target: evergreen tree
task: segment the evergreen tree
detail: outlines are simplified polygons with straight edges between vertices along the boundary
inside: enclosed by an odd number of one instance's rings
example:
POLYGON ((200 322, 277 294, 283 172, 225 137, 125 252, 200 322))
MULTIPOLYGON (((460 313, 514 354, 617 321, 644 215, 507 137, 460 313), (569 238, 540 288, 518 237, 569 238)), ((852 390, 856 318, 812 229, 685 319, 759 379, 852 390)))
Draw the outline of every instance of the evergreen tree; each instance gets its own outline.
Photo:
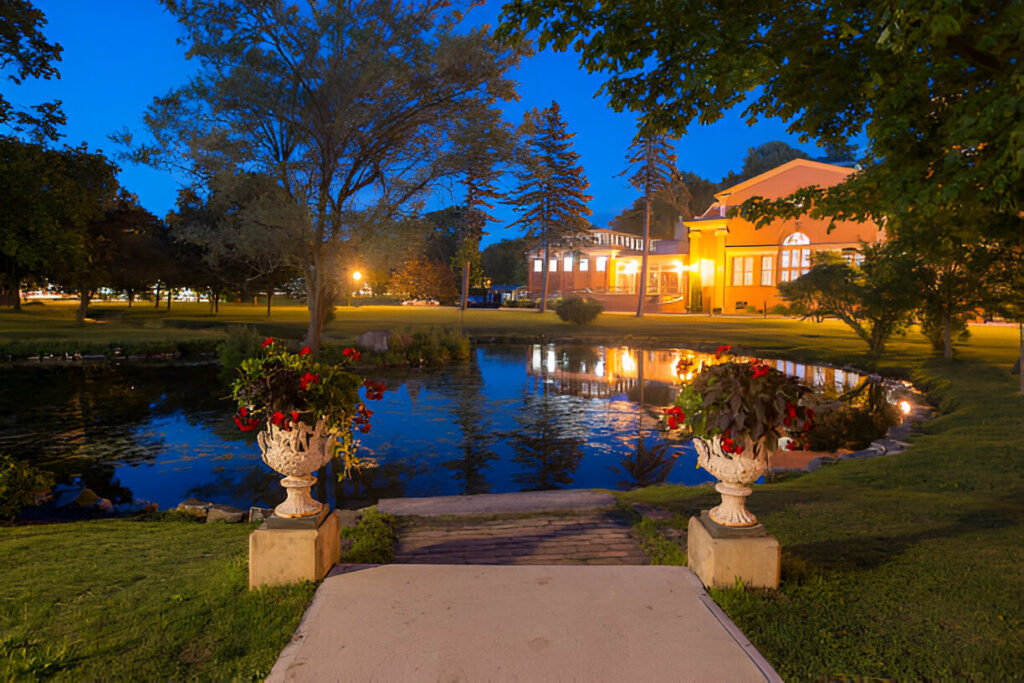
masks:
POLYGON ((525 114, 522 129, 524 144, 520 156, 520 167, 515 173, 518 184, 509 201, 520 217, 507 227, 520 226, 526 238, 544 248, 542 297, 539 309, 541 313, 546 311, 549 286, 549 272, 550 252, 552 247, 572 247, 581 244, 586 237, 589 224, 585 217, 592 213, 586 204, 592 197, 584 193, 589 186, 582 168, 578 163, 579 155, 572 150, 571 140, 575 134, 568 132, 556 101, 549 108, 539 111, 535 108, 525 114))
POLYGON ((676 157, 665 134, 652 133, 641 129, 638 133, 629 149, 630 153, 627 158, 629 166, 620 175, 632 173, 629 179, 630 184, 642 192, 644 202, 643 225, 643 245, 636 317, 642 317, 647 283, 651 212, 652 203, 656 195, 671 197, 675 188, 679 174, 676 168, 676 157))

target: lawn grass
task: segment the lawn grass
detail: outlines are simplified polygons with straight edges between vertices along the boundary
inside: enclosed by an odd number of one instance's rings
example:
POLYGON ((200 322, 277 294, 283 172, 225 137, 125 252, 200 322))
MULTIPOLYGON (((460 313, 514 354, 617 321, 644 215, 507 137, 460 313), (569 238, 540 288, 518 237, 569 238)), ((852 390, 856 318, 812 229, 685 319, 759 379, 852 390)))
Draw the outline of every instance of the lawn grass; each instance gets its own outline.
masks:
POLYGON ((64 679, 69 680, 225 680, 264 678, 294 630, 314 590, 313 583, 248 592, 246 540, 254 525, 201 524, 190 521, 149 521, 107 520, 0 528, 0 680, 64 679))
MULTIPOLYGON (((1024 672, 1024 525, 1024 399, 1010 370, 1018 352, 1016 327, 978 325, 953 362, 937 358, 920 334, 894 339, 882 360, 868 358, 863 343, 838 322, 815 323, 782 318, 602 315, 594 324, 580 328, 531 311, 470 310, 461 317, 462 328, 477 341, 512 338, 714 347, 722 342, 767 356, 847 365, 912 379, 941 409, 904 454, 844 462, 756 488, 748 504, 783 546, 783 583, 778 591, 715 590, 712 595, 786 679, 844 677, 1006 679, 1024 672)), ((55 671, 78 679, 118 670, 137 678, 242 677, 266 672, 304 607, 311 588, 249 594, 244 589, 246 527, 113 521, 0 529, 0 582, 3 586, 0 629, 17 666, 48 675, 55 671)), ((267 334, 298 339, 305 329, 305 311, 296 307, 276 309, 269 322, 254 306, 229 305, 214 319, 205 305, 176 305, 170 313, 113 306, 94 327, 75 327, 72 310, 50 305, 23 313, 0 312, 0 342, 88 337, 107 343, 121 343, 150 334, 222 336, 225 324, 251 323, 267 334)), ((326 329, 328 340, 350 344, 362 330, 461 324, 457 309, 341 308, 326 329)), ((714 504, 719 496, 707 487, 659 486, 620 495, 625 502, 647 502, 688 516, 714 504)))

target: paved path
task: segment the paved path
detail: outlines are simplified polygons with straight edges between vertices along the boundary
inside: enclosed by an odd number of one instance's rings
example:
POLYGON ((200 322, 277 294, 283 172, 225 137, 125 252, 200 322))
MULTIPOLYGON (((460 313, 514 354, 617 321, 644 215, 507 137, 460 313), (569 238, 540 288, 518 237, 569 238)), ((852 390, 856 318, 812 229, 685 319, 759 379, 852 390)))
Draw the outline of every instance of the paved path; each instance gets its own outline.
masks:
POLYGON ((594 565, 626 564, 631 565, 649 564, 647 558, 631 531, 631 526, 627 520, 607 513, 582 514, 458 522, 441 525, 413 522, 400 530, 395 562, 405 564, 594 565))
POLYGON ((694 574, 688 568, 659 566, 491 566, 385 565, 332 575, 323 581, 297 630, 270 673, 267 681, 397 681, 413 683, 443 681, 582 681, 589 683, 636 681, 781 681, 767 662, 709 598, 694 574))
POLYGON ((381 501, 380 510, 407 516, 396 551, 396 565, 337 565, 319 587, 291 642, 282 652, 267 681, 530 681, 653 681, 781 681, 773 669, 709 597, 697 577, 686 567, 649 566, 626 520, 614 516, 612 497, 589 490, 381 501), (438 516, 504 513, 534 513, 522 516, 431 519, 438 516))

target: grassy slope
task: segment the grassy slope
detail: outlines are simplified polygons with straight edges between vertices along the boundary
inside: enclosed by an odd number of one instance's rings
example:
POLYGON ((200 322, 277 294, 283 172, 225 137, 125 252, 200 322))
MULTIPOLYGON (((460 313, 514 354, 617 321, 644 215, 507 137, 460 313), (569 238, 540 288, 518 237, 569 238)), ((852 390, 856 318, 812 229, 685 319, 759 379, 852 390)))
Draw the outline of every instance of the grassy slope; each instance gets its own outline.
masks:
MULTIPOLYGON (((728 343, 771 356, 849 364, 912 378, 940 403, 943 415, 927 425, 906 454, 849 462, 757 489, 749 504, 783 545, 783 584, 779 591, 715 591, 715 597, 787 679, 830 675, 943 678, 958 675, 999 678, 1016 676, 1024 667, 1020 632, 1024 619, 1024 485, 1024 401, 1008 371, 1017 353, 1016 328, 978 327, 953 363, 934 358, 925 342, 916 334, 894 341, 881 364, 864 357, 863 344, 839 324, 802 322, 785 319, 603 316, 593 325, 580 329, 532 312, 470 311, 464 315, 465 330, 479 339, 517 335, 707 346, 728 343)), ((3 596, 0 627, 20 638, 39 638, 42 659, 70 660, 70 672, 86 674, 119 661, 110 651, 129 642, 129 662, 154 675, 244 675, 266 671, 301 611, 309 591, 248 596, 244 591, 245 528, 104 522, 51 527, 44 533, 32 528, 0 529, 0 578, 19 587, 3 596), (280 620, 250 640, 260 652, 248 651, 236 632, 251 633, 268 619, 280 620), (77 610, 82 616, 69 620, 49 616, 77 610), (110 614, 117 610, 131 627, 120 627, 110 614), (70 643, 69 657, 60 657, 60 648, 70 643)), ((213 319, 204 306, 177 305, 169 314, 144 307, 119 316, 116 306, 97 326, 74 327, 68 307, 52 306, 22 314, 0 313, 0 341, 97 335, 106 343, 123 341, 154 330, 165 337, 221 334, 224 322, 252 322, 268 333, 299 338, 304 330, 305 312, 294 308, 275 311, 269 326, 254 306, 227 306, 213 319)), ((460 322, 454 309, 341 308, 326 332, 332 340, 350 343, 361 330, 460 322)), ((624 495, 691 514, 718 498, 705 488, 657 487, 624 495)))

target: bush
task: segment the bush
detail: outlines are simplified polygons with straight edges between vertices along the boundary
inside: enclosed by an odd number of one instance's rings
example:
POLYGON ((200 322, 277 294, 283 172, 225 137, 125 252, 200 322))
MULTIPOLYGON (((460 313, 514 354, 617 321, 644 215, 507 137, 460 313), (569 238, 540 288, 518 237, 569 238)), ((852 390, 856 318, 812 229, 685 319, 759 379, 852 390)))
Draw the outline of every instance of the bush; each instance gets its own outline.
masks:
POLYGON ((885 436, 890 426, 894 425, 898 419, 894 408, 888 405, 876 410, 872 410, 866 406, 847 406, 821 414, 808 435, 810 450, 834 452, 840 449, 859 450, 866 448, 874 441, 885 436))
POLYGON ((537 303, 530 299, 524 298, 523 299, 513 300, 507 300, 501 305, 508 308, 537 308, 537 303))
POLYGON ((50 488, 55 484, 52 474, 38 470, 29 464, 0 453, 0 520, 10 521, 16 518, 23 506, 34 504, 36 495, 50 488))
POLYGON ((264 338, 257 330, 244 326, 232 326, 228 328, 226 338, 217 348, 221 366, 220 377, 226 380, 234 379, 238 368, 244 359, 256 356, 261 351, 264 338))
POLYGON ((753 314, 758 313, 758 310, 755 305, 749 304, 745 307, 745 312, 749 314, 753 314))
POLYGON ((570 297, 560 301, 555 307, 556 313, 561 320, 574 323, 578 325, 586 325, 593 321, 603 310, 603 306, 599 303, 593 300, 576 297, 570 297))
MULTIPOLYGON (((407 365, 415 367, 437 365, 468 360, 470 356, 470 342, 468 336, 456 329, 431 327, 427 329, 414 331, 407 329, 403 332, 393 332, 388 339, 388 349, 384 352, 378 353, 362 349, 362 362, 372 365, 407 365)), ((341 352, 340 347, 325 349, 325 362, 329 362, 341 352)))
POLYGON ((776 304, 769 309, 770 314, 783 315, 789 315, 791 312, 789 307, 783 304, 776 304))

